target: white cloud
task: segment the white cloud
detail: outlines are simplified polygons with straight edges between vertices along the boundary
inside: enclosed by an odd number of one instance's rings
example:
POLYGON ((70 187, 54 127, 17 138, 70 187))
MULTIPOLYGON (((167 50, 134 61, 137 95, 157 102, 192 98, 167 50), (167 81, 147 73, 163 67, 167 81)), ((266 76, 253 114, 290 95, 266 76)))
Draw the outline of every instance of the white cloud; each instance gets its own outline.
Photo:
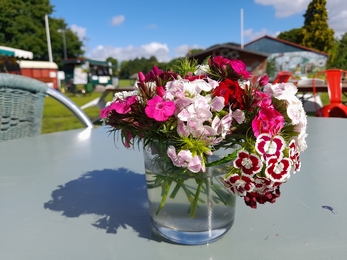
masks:
POLYGON ((275 9, 275 16, 279 18, 281 18, 288 17, 295 14, 300 13, 306 10, 308 5, 309 4, 311 0, 289 0, 291 1, 285 0, 254 0, 255 3, 263 5, 272 5, 275 9))
POLYGON ((112 19, 112 25, 117 26, 121 25, 124 21, 125 19, 126 18, 122 15, 118 15, 120 16, 114 16, 112 19))
POLYGON ((248 42, 256 39, 261 37, 265 35, 267 35, 275 37, 279 34, 278 32, 272 33, 274 32, 268 31, 269 30, 263 28, 263 29, 257 32, 253 32, 253 29, 248 29, 244 31, 244 37, 247 38, 245 42, 248 42))
POLYGON ((167 45, 162 43, 152 42, 152 43, 138 47, 131 45, 124 48, 122 47, 107 46, 99 45, 96 49, 92 50, 90 56, 92 59, 103 60, 107 59, 109 57, 113 57, 119 61, 128 60, 132 60, 136 58, 149 58, 154 55, 160 62, 167 62, 171 60, 169 56, 169 49, 167 45))
POLYGON ((179 57, 183 57, 187 55, 186 54, 190 51, 188 50, 195 49, 205 49, 205 48, 198 45, 188 46, 190 45, 183 45, 176 47, 174 50, 176 54, 176 57, 175 58, 179 57))
POLYGON ((85 40, 86 36, 87 29, 76 25, 74 24, 70 26, 72 32, 73 31, 78 37, 80 41, 81 41, 85 40))
POLYGON ((112 57, 116 59, 120 62, 124 60, 132 60, 136 58, 150 58, 151 56, 155 56, 159 62, 168 62, 174 58, 183 57, 187 54, 190 49, 203 49, 205 48, 197 45, 190 46, 188 45, 182 45, 174 49, 173 53, 171 53, 169 48, 166 44, 155 42, 138 47, 131 45, 126 47, 122 47, 106 46, 100 45, 89 53, 91 54, 86 55, 92 59, 100 60, 104 60, 108 58, 108 57, 112 57))
MULTIPOLYGON (((347 32, 347 0, 327 0, 327 4, 326 7, 328 11, 328 19, 329 17, 328 23, 331 28, 335 30, 335 36, 339 37, 343 34, 347 32)), ((291 1, 285 0, 254 0, 257 4, 274 6, 275 10, 275 16, 279 18, 283 18, 288 17, 295 14, 300 14, 300 13, 304 14, 311 0, 289 0, 291 1)))

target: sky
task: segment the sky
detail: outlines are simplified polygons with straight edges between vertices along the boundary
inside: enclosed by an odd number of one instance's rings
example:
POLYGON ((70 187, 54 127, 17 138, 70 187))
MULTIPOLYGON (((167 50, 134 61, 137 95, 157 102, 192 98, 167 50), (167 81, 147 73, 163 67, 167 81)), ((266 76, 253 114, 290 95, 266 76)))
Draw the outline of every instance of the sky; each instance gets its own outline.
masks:
MULTIPOLYGON (((276 37, 280 32, 302 27, 304 22, 303 16, 311 0, 219 0, 205 1, 181 0, 171 1, 149 0, 85 0, 81 1, 73 0, 49 0, 54 9, 50 17, 64 19, 70 29, 75 32, 84 43, 85 57, 97 60, 105 60, 109 57, 115 58, 120 62, 124 60, 132 60, 136 58, 149 58, 154 55, 161 62, 167 62, 175 58, 185 56, 190 49, 205 49, 216 44, 221 44, 230 42, 244 44, 265 35, 276 37)), ((327 0, 328 20, 329 25, 335 32, 335 36, 339 37, 347 31, 347 0, 327 0)))

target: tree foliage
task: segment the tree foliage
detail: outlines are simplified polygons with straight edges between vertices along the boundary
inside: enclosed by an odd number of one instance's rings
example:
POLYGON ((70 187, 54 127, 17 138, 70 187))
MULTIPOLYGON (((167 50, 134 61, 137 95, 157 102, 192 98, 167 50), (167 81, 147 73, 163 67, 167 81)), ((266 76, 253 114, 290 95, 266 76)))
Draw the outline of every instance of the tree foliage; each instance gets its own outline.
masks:
POLYGON ((334 30, 329 27, 328 22, 328 13, 326 9, 326 0, 312 0, 309 4, 305 14, 304 15, 305 18, 304 25, 302 28, 302 33, 303 37, 302 40, 301 45, 318 50, 324 52, 329 53, 334 46, 334 30))
POLYGON ((142 73, 147 73, 152 69, 154 65, 158 66, 159 62, 157 61, 156 57, 152 56, 148 59, 144 58, 137 58, 133 60, 130 60, 126 62, 122 62, 121 64, 121 68, 119 74, 119 78, 126 79, 127 79, 134 74, 138 73, 140 71, 144 72, 142 73))
POLYGON ((340 40, 336 40, 339 42, 336 45, 336 49, 334 49, 334 58, 330 58, 328 63, 327 66, 329 68, 338 68, 342 69, 347 70, 347 33, 345 33, 341 38, 340 40))
MULTIPOLYGON (((54 10, 54 6, 50 5, 50 0, 0 0, 0 45, 21 49, 33 52, 34 56, 34 60, 48 61, 49 60, 46 30, 45 15, 51 15, 54 10)), ((63 19, 49 18, 49 24, 53 61, 60 65, 63 57, 63 41, 62 34, 58 32, 58 29, 66 29, 65 33, 67 54, 69 58, 81 56, 84 53, 82 49, 83 44, 78 38, 67 26, 63 19)))
POLYGON ((295 28, 288 31, 282 32, 277 36, 277 38, 291 42, 298 44, 301 44, 303 38, 302 29, 303 28, 295 28))
POLYGON ((114 76, 118 76, 118 68, 119 70, 118 64, 118 60, 114 58, 110 57, 109 56, 106 60, 106 61, 111 62, 112 66, 112 75, 114 76))

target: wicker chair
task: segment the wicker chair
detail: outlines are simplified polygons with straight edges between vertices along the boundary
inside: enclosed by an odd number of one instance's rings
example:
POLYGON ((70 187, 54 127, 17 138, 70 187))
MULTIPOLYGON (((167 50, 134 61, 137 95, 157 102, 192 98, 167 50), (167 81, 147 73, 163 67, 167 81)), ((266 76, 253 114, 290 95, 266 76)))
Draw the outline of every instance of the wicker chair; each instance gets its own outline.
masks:
POLYGON ((18 75, 0 73, 0 142, 3 141, 39 135, 41 134, 42 122, 42 116, 44 104, 44 98, 48 95, 57 100, 73 112, 83 124, 86 127, 93 127, 93 124, 81 109, 69 99, 58 91, 48 87, 45 83, 31 78, 18 75))

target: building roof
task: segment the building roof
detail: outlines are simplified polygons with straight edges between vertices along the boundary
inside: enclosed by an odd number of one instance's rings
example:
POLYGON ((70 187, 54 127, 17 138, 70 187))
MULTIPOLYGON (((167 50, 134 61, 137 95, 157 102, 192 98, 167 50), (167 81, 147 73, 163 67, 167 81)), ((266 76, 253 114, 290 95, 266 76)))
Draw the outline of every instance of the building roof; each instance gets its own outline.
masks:
POLYGON ((217 44, 210 47, 200 52, 189 55, 187 56, 190 58, 194 58, 194 57, 203 55, 214 51, 220 49, 229 49, 237 51, 251 54, 260 56, 267 57, 269 56, 269 54, 261 52, 259 52, 247 49, 242 49, 240 46, 240 45, 233 43, 226 43, 222 44, 217 44))
POLYGON ((56 63, 47 61, 32 61, 20 60, 22 61, 17 61, 21 69, 22 68, 27 68, 44 69, 58 69, 58 67, 56 63))
POLYGON ((254 43, 266 38, 275 41, 280 42, 284 44, 292 46, 306 51, 314 52, 318 54, 324 55, 325 56, 329 56, 327 53, 321 52, 317 50, 307 47, 297 44, 292 42, 277 38, 268 35, 264 35, 264 36, 258 38, 244 45, 246 47, 254 43))
POLYGON ((22 50, 4 46, 0 46, 0 55, 3 54, 1 55, 13 56, 18 58, 22 58, 33 59, 33 53, 29 51, 22 50))

